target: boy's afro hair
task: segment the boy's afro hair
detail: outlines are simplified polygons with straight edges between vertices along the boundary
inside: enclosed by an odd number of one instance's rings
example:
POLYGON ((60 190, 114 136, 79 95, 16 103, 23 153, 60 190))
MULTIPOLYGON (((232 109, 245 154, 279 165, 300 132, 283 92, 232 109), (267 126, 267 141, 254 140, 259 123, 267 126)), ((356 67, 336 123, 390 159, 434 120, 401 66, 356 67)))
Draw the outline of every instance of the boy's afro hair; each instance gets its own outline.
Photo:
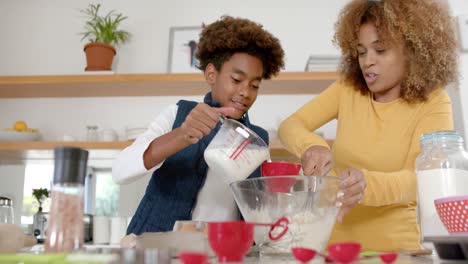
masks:
POLYGON ((228 16, 224 16, 219 20, 214 22, 204 27, 201 33, 196 56, 199 61, 199 67, 203 72, 209 63, 212 63, 219 72, 223 63, 229 60, 234 53, 243 52, 260 59, 263 64, 263 79, 268 79, 278 74, 281 68, 284 68, 284 52, 280 44, 280 41, 260 25, 247 19, 235 18, 228 16))

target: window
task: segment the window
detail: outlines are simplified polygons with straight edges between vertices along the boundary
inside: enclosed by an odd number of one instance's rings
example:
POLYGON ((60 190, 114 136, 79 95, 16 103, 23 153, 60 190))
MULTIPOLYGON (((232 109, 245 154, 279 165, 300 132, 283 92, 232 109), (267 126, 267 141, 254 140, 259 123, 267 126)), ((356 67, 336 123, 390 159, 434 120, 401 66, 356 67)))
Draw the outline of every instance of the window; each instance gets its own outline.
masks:
MULTIPOLYGON (((113 182, 110 169, 101 169, 89 168, 87 174, 85 185, 84 198, 85 212, 95 215, 106 216, 114 216, 118 215, 119 195, 119 186, 113 182)), ((32 189, 47 188, 50 192, 53 179, 54 168, 54 164, 27 164, 25 171, 23 202, 21 224, 26 225, 33 225, 33 215, 38 211, 39 205, 35 198, 32 195, 32 189)), ((50 199, 46 199, 42 206, 44 212, 48 212, 50 208, 50 199)))
MULTIPOLYGON (((38 211, 39 205, 35 198, 33 197, 32 192, 33 189, 45 188, 50 190, 51 185, 53 178, 53 172, 54 166, 51 164, 28 164, 25 169, 25 173, 23 199, 23 204, 21 218, 21 224, 27 224, 25 225, 33 224, 33 215, 38 211)), ((46 199, 42 205, 43 211, 48 212, 50 207, 50 199, 46 199)))
POLYGON ((117 216, 119 208, 119 186, 113 181, 110 170, 95 170, 96 180, 96 190, 95 207, 95 215, 102 216, 117 216))

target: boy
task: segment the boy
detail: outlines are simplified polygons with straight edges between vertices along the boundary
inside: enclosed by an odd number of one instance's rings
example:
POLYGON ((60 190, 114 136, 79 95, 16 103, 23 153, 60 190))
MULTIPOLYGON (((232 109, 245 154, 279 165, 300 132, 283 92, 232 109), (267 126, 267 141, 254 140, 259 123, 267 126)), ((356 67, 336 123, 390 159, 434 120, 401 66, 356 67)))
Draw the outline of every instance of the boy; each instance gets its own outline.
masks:
MULTIPOLYGON (((261 79, 268 79, 277 74, 284 65, 284 53, 278 39, 262 28, 262 26, 246 19, 226 16, 204 28, 201 34, 196 56, 200 63, 199 67, 204 73, 205 78, 212 91, 205 95, 204 103, 199 103, 181 100, 163 111, 151 124, 149 129, 119 155, 113 166, 113 178, 119 184, 130 182, 152 171, 153 175, 148 185, 144 196, 128 228, 127 233, 140 234, 146 232, 170 231, 177 220, 219 221, 239 219, 238 210, 228 186, 219 175, 215 175, 207 166, 202 155, 219 128, 218 120, 221 114, 237 120, 256 132, 268 144, 268 135, 265 130, 250 123, 247 111, 255 103, 261 79)), ((259 177, 258 169, 248 177, 259 177)))

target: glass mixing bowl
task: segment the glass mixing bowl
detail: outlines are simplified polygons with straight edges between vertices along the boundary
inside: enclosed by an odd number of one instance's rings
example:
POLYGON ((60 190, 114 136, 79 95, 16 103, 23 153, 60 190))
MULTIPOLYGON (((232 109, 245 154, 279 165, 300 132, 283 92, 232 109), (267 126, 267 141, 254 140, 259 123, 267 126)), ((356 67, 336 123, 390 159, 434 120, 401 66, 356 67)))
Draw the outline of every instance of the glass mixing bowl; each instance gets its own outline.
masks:
POLYGON ((268 236, 269 227, 257 227, 254 231, 254 240, 259 247, 261 254, 291 254, 291 247, 303 247, 312 248, 318 251, 323 251, 329 239, 339 209, 337 199, 339 188, 340 178, 336 177, 300 176, 269 176, 233 182, 230 187, 242 215, 246 221, 258 223, 271 223, 284 216, 288 218, 290 222, 287 234, 277 241, 269 241, 268 236))

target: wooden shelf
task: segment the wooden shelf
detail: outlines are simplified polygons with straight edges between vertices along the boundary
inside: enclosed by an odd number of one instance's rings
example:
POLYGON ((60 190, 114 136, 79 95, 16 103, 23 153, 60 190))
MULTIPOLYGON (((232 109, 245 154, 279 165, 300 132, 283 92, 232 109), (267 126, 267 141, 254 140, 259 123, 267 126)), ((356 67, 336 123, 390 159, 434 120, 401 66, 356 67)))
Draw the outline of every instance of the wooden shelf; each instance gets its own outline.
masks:
MULTIPOLYGON (((25 98, 48 97, 98 97, 121 96, 167 96, 190 95, 203 95, 209 90, 202 74, 89 74, 87 75, 29 76, 0 76, 0 98, 25 98)), ((262 82, 260 94, 316 94, 322 91, 338 78, 338 73, 334 72, 282 72, 274 79, 262 82)))
POLYGON ((53 160, 53 149, 60 146, 64 146, 77 147, 90 150, 89 156, 89 160, 100 161, 111 161, 117 154, 120 150, 131 144, 131 141, 108 142, 57 142, 36 141, 32 142, 0 142, 0 164, 21 164, 27 161, 48 161, 53 160))
MULTIPOLYGON (((0 165, 5 164, 21 164, 27 161, 49 161, 53 160, 53 148, 61 146, 66 146, 77 147, 89 150, 90 152, 89 160, 98 161, 112 161, 118 153, 120 151, 131 144, 131 141, 101 142, 57 142, 35 141, 33 142, 0 142, 0 165)), ((270 149, 272 160, 281 160, 299 162, 299 161, 295 156, 285 149, 278 139, 275 139, 270 142, 270 149)), ((329 140, 327 142, 331 145, 333 141, 329 140)))
POLYGON ((0 142, 0 151, 26 150, 50 150, 61 146, 80 147, 78 148, 97 150, 102 149, 115 150, 119 150, 128 146, 133 142, 129 141, 103 142, 71 141, 33 141, 31 142, 0 142))

